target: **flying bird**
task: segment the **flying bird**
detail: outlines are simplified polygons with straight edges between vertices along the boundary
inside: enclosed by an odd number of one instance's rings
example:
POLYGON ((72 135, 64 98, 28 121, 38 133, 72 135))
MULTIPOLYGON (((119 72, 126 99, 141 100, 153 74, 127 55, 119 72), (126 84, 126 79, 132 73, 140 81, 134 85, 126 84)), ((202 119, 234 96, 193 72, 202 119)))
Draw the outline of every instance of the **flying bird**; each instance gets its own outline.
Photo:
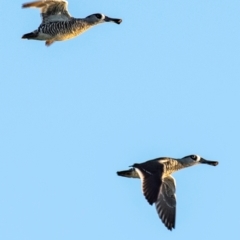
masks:
POLYGON ((90 15, 85 18, 75 18, 70 15, 67 8, 68 2, 64 0, 42 0, 23 4, 22 7, 25 8, 34 7, 40 9, 42 18, 42 22, 37 30, 23 35, 22 38, 32 40, 41 40, 45 41, 46 46, 50 46, 53 42, 67 40, 75 37, 81 34, 90 28, 98 24, 106 22, 113 22, 117 24, 121 24, 122 20, 117 18, 111 18, 104 15, 105 14, 98 13, 90 15))
POLYGON ((179 159, 166 157, 162 157, 151 160, 145 162, 140 164, 136 163, 132 165, 130 170, 122 171, 118 171, 117 175, 125 177, 134 178, 140 178, 142 186, 142 190, 143 194, 150 205, 155 204, 157 212, 159 217, 167 228, 171 230, 175 228, 176 208, 176 194, 175 196, 176 186, 175 179, 170 175, 176 171, 187 167, 196 165, 201 163, 210 165, 214 166, 218 165, 218 161, 210 161, 204 159, 198 155, 190 155, 179 159))

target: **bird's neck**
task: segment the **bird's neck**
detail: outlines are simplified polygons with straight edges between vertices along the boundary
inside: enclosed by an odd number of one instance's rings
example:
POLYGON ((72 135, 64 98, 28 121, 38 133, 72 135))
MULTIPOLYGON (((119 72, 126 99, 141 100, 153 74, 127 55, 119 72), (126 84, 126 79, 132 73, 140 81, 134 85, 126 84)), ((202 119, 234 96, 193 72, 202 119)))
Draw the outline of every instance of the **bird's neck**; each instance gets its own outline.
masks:
POLYGON ((89 20, 79 18, 75 18, 75 21, 79 24, 84 25, 90 27, 98 24, 99 22, 94 21, 87 19, 89 20))

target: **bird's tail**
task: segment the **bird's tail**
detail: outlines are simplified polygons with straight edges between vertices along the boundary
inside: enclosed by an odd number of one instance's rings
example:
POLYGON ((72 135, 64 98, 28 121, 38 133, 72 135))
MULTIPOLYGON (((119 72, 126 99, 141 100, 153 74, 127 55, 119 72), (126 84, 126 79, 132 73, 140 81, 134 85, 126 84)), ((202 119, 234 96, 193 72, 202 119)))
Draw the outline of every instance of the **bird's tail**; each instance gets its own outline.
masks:
POLYGON ((33 31, 35 32, 28 33, 23 35, 22 38, 23 39, 36 39, 38 35, 37 32, 33 31))
POLYGON ((117 174, 119 176, 133 178, 139 178, 138 174, 137 173, 134 168, 131 168, 131 169, 123 171, 118 171, 117 174))

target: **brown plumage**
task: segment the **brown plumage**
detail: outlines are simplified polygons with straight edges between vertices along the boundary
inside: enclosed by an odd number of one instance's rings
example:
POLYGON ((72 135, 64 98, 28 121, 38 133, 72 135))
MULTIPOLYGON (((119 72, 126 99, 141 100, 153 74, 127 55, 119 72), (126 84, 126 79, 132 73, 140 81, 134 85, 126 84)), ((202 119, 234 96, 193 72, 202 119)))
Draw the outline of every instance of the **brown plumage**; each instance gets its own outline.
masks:
POLYGON ((46 45, 49 46, 55 41, 61 41, 70 39, 76 37, 90 28, 98 24, 106 22, 113 22, 119 24, 123 21, 120 19, 111 18, 99 13, 90 15, 85 18, 75 18, 70 15, 67 8, 67 1, 61 0, 46 0, 44 1, 38 1, 34 2, 26 3, 21 6, 24 8, 34 7, 40 9, 42 18, 42 22, 38 28, 38 29, 30 33, 25 34, 21 37, 24 39, 42 40, 46 41, 46 45))
POLYGON ((155 204, 157 212, 159 217, 167 228, 171 230, 175 228, 176 210, 176 194, 175 196, 176 188, 175 179, 170 175, 174 172, 181 169, 201 163, 209 164, 210 165, 215 166, 219 163, 215 161, 209 161, 204 159, 197 155, 191 155, 180 159, 170 158, 166 157, 153 159, 143 163, 137 164, 133 164, 131 170, 120 171, 116 173, 120 176, 132 178, 140 178, 142 185, 142 190, 143 194, 150 205, 155 204))

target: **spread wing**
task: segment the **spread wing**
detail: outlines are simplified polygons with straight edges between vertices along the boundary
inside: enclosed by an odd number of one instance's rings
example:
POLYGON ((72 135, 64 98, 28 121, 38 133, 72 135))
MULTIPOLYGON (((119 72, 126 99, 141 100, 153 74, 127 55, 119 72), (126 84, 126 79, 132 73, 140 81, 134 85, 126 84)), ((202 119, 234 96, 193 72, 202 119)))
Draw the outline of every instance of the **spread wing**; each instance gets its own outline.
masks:
POLYGON ((157 201, 155 203, 158 214, 160 218, 165 225, 169 230, 172 230, 172 228, 175 228, 176 208, 176 202, 175 189, 176 191, 175 181, 173 177, 169 176, 166 177, 161 180, 163 181, 159 192, 157 201))
POLYGON ((138 174, 141 180, 142 184, 142 190, 143 194, 148 202, 152 205, 153 203, 157 201, 160 189, 162 182, 163 165, 158 163, 159 162, 152 162, 150 165, 148 162, 141 164, 134 164, 133 166, 138 174))
POLYGON ((37 1, 23 4, 22 6, 23 8, 27 8, 31 7, 40 8, 42 19, 42 23, 44 24, 50 22, 67 21, 71 20, 71 17, 69 13, 67 8, 68 2, 64 0, 43 0, 41 1, 37 1))

